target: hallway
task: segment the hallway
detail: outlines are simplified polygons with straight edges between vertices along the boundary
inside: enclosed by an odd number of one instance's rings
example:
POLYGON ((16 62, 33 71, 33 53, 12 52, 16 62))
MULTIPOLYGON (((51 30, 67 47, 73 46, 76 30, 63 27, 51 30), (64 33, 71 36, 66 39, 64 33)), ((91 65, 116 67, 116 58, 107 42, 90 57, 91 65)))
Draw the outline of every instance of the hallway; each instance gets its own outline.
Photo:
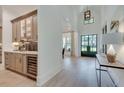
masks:
MULTIPOLYGON (((95 58, 83 57, 79 58, 65 58, 64 61, 63 66, 63 70, 50 80, 45 84, 44 83, 44 87, 98 87, 97 82, 96 74, 95 69, 95 58)), ((112 87, 113 85, 110 79, 106 73, 107 72, 102 72, 102 87, 112 87)))
POLYGON ((94 63, 95 59, 93 58, 89 58, 85 57, 83 58, 65 58, 64 61, 63 66, 64 64, 63 68, 64 67, 62 71, 59 73, 53 78, 47 82, 44 86, 53 87, 53 86, 56 87, 61 87, 59 86, 64 87, 87 87, 87 86, 91 87, 95 87, 97 86, 97 82, 96 77, 94 66, 96 65, 94 63))

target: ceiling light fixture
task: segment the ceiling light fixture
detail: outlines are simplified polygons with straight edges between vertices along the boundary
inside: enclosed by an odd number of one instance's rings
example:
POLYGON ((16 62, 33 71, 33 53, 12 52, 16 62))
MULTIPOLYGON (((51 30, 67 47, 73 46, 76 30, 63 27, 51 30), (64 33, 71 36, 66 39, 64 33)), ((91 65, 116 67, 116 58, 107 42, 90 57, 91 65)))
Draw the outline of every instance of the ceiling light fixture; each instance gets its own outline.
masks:
POLYGON ((86 11, 84 11, 84 24, 89 24, 94 23, 94 19, 91 14, 91 10, 89 8, 88 10, 88 6, 86 11))

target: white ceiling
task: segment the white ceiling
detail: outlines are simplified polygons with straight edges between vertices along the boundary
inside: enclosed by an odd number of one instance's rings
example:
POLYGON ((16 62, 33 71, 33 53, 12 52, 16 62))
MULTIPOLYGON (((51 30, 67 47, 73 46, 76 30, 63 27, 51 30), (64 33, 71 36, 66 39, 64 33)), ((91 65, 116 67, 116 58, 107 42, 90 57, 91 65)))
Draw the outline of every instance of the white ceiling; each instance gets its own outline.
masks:
POLYGON ((2 9, 6 9, 8 11, 12 13, 14 13, 14 14, 19 16, 29 12, 37 9, 39 7, 36 5, 2 5, 4 6, 0 6, 0 26, 2 23, 2 9))
POLYGON ((13 13, 17 15, 21 15, 29 12, 33 10, 35 10, 39 7, 36 5, 5 5, 1 7, 8 10, 8 11, 13 13))
POLYGON ((93 8, 94 9, 97 11, 99 11, 102 6, 103 5, 80 5, 79 13, 80 12, 84 12, 84 10, 91 9, 93 8))

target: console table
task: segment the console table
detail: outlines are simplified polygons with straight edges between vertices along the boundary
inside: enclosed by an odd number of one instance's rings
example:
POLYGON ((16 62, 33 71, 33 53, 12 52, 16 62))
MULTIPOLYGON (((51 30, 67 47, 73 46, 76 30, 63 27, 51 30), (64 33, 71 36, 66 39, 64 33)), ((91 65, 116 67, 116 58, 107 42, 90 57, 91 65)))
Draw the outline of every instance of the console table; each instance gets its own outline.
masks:
POLYGON ((110 78, 115 86, 117 87, 117 85, 115 83, 108 70, 102 69, 102 67, 113 68, 120 69, 124 69, 124 64, 118 62, 114 63, 109 63, 105 57, 104 55, 96 54, 96 62, 94 63, 98 62, 99 66, 99 68, 97 69, 95 64, 96 72, 97 74, 97 70, 99 70, 99 80, 98 78, 98 74, 97 76, 97 80, 99 81, 99 85, 101 88, 101 71, 106 71, 110 77, 110 78))

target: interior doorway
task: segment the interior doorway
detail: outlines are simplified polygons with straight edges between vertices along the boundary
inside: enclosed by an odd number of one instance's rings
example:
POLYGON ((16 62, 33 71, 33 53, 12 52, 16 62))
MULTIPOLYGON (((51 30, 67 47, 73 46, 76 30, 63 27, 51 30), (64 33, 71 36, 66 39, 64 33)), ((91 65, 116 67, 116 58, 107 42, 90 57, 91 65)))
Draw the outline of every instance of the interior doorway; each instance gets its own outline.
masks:
POLYGON ((92 34, 90 35, 81 35, 81 56, 95 57, 95 56, 97 52, 97 34, 92 34))
POLYGON ((62 40, 63 38, 63 48, 65 48, 65 52, 64 55, 67 56, 71 56, 72 46, 72 36, 71 32, 64 32, 63 35, 62 40))

